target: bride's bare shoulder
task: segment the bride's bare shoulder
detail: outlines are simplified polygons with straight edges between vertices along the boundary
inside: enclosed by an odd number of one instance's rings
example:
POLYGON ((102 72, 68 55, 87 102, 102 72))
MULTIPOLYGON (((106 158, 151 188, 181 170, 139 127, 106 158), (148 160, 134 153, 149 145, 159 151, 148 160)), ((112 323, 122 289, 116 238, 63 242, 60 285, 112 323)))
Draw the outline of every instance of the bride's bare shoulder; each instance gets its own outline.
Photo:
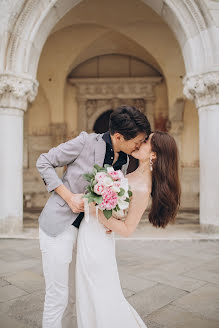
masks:
POLYGON ((141 179, 130 173, 131 174, 127 174, 126 177, 128 179, 128 183, 131 189, 134 194, 138 194, 150 195, 151 191, 150 183, 145 179, 143 182, 142 179, 141 179))

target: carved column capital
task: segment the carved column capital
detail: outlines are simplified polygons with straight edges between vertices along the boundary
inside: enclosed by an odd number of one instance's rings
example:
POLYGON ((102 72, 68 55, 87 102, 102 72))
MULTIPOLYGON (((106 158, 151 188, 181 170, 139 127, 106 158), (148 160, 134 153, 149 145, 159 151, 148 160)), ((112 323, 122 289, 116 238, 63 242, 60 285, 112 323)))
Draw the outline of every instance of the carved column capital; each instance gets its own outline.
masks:
POLYGON ((38 85, 39 85, 38 81, 26 76, 21 76, 13 74, 7 73, 0 73, 0 107, 5 108, 13 108, 22 110, 26 112, 28 102, 33 102, 37 94, 38 90, 38 85))
POLYGON ((195 101, 197 108, 199 108, 205 106, 219 104, 219 71, 214 71, 212 72, 205 73, 198 75, 188 77, 187 75, 183 80, 184 88, 183 92, 185 96, 189 99, 195 101))

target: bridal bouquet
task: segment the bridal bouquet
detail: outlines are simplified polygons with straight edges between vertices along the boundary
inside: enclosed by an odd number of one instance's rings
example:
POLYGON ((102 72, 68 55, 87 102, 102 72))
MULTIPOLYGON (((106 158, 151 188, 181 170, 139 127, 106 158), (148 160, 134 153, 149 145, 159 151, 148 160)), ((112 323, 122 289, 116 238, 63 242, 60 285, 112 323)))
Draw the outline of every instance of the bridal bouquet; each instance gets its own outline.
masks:
POLYGON ((84 174, 84 178, 89 182, 89 184, 86 190, 86 193, 84 197, 88 199, 88 203, 93 202, 99 209, 103 211, 105 217, 108 219, 113 215, 118 216, 118 214, 128 209, 130 200, 132 193, 128 184, 128 179, 124 177, 124 176, 121 170, 115 171, 113 167, 107 164, 101 167, 95 163, 92 173, 84 174))

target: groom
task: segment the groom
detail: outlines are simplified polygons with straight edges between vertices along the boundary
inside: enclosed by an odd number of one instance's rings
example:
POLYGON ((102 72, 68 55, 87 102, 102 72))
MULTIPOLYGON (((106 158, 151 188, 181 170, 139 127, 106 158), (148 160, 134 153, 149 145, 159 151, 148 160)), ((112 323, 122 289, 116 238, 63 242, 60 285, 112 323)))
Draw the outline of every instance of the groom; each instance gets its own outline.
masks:
POLYGON ((39 219, 39 233, 40 247, 42 254, 42 260, 46 289, 43 317, 43 328, 60 328, 65 326, 70 318, 72 326, 73 319, 67 307, 69 301, 69 310, 72 310, 75 299, 74 273, 75 267, 77 234, 80 223, 83 218, 84 204, 82 196, 88 183, 84 178, 83 174, 91 172, 94 164, 102 166, 105 164, 113 165, 115 170, 121 169, 125 175, 128 165, 128 154, 139 148, 141 144, 151 133, 150 124, 144 114, 134 107, 126 106, 122 106, 113 111, 110 117, 109 127, 109 131, 103 134, 81 132, 79 136, 59 145, 40 155, 36 162, 36 166, 46 186, 47 190, 51 195, 41 213, 39 219), (61 179, 56 174, 55 168, 67 165, 68 166, 61 179))

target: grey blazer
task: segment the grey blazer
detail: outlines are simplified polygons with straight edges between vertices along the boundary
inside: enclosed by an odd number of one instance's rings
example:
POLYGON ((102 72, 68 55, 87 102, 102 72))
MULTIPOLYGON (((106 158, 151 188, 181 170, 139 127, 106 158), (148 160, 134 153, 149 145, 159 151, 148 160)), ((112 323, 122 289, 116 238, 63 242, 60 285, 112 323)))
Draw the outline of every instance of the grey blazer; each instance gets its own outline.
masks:
MULTIPOLYGON (((63 232, 67 228, 71 225, 79 214, 73 212, 63 198, 61 197, 53 190, 62 184, 63 184, 73 193, 84 193, 85 189, 88 184, 88 182, 84 179, 83 174, 91 172, 94 164, 98 164, 99 166, 103 166, 106 149, 106 143, 102 138, 103 134, 99 134, 93 133, 89 134, 84 131, 79 134, 79 136, 55 147, 50 149, 48 153, 41 154, 37 160, 36 166, 46 186, 47 190, 51 194, 39 217, 39 225, 42 230, 50 236, 56 236, 63 232), (67 168, 62 177, 63 178, 59 178, 55 170, 56 167, 61 167, 67 165, 67 168)), ((129 160, 122 168, 123 173, 126 174, 129 160)))

